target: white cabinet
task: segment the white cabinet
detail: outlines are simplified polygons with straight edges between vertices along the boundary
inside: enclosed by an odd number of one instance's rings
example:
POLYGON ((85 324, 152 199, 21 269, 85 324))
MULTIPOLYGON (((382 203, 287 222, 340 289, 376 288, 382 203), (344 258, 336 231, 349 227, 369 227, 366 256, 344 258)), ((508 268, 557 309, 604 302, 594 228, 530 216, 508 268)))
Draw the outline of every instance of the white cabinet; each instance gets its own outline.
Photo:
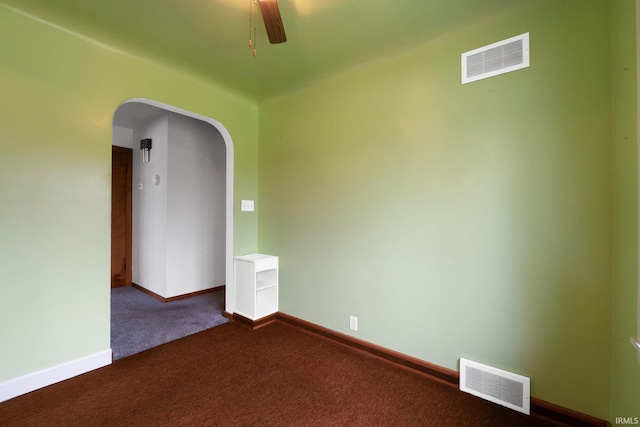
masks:
POLYGON ((235 312, 251 320, 256 320, 278 311, 278 257, 264 254, 251 254, 234 258, 236 299, 235 304, 235 312))

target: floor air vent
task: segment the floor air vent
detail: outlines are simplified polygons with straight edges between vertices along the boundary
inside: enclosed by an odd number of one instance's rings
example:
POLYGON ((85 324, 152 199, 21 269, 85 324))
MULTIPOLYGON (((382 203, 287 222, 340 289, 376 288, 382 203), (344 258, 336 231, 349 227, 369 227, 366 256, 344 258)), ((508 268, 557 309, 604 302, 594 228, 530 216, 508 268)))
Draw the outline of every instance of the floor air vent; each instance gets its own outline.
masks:
POLYGON ((471 82, 505 73, 528 67, 530 63, 529 56, 529 32, 521 35, 473 50, 462 54, 462 84, 471 82))
POLYGON ((526 414, 530 414, 530 379, 526 377, 462 358, 460 360, 460 390, 526 414))

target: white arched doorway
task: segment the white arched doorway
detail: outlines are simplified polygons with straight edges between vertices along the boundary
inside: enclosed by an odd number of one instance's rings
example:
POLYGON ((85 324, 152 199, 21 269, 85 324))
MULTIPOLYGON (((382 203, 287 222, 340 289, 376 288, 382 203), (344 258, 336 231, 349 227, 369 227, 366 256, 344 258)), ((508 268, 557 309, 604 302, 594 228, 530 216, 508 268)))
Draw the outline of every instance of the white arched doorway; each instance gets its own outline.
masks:
MULTIPOLYGON (((114 113, 113 123, 114 127, 114 141, 119 130, 126 129, 134 129, 138 123, 147 122, 155 116, 169 113, 177 115, 212 126, 218 136, 216 140, 224 142, 225 151, 224 214, 224 283, 226 287, 225 298, 225 312, 233 313, 234 302, 233 257, 233 143, 230 135, 224 126, 214 119, 153 100, 142 98, 135 98, 123 102, 114 113)), ((153 159, 155 150, 151 149, 151 155, 153 159)), ((139 151, 139 146, 132 149, 139 151)))

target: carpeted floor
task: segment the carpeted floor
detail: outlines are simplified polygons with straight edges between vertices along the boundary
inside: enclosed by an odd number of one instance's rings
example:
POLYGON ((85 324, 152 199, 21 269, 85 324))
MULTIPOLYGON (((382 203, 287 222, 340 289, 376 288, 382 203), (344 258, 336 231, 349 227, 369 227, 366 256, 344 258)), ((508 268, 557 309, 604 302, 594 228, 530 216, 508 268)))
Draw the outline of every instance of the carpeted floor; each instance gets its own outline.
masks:
POLYGON ((111 347, 113 351, 114 359, 119 359, 157 346, 222 324, 228 321, 222 314, 224 310, 224 289, 180 300, 164 303, 132 287, 120 287, 111 289, 111 347))
POLYGON ((0 423, 3 427, 24 426, 342 426, 524 426, 541 427, 549 424, 461 392, 455 388, 279 322, 251 331, 234 321, 116 361, 111 365, 46 388, 0 403, 0 423))

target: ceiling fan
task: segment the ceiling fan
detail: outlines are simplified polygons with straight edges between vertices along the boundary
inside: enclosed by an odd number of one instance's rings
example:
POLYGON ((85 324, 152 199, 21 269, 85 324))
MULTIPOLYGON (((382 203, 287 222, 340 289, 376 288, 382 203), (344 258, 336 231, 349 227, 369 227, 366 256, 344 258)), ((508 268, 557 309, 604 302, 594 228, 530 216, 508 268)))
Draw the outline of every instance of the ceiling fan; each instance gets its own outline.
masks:
POLYGON ((274 44, 286 42, 287 40, 277 0, 257 0, 259 5, 270 43, 274 44))

